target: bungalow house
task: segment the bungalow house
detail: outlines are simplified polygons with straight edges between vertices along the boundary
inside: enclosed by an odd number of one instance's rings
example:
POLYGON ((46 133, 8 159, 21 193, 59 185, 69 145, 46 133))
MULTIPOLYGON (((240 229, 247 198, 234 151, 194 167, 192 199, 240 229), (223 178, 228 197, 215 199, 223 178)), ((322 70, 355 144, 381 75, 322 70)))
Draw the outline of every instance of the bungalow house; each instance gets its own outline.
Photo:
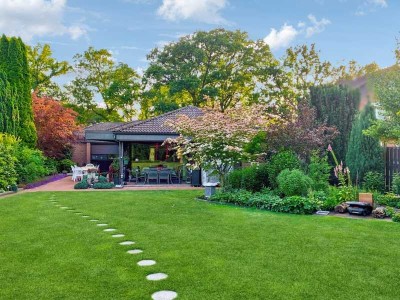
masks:
MULTIPOLYGON (((168 148, 168 145, 162 145, 167 138, 174 138, 179 135, 174 129, 166 125, 166 121, 174 121, 180 115, 185 115, 192 118, 199 116, 203 113, 199 108, 192 106, 188 106, 145 120, 139 120, 123 123, 116 123, 108 122, 96 124, 86 127, 84 131, 84 137, 75 147, 73 160, 81 164, 91 163, 99 165, 102 172, 108 171, 110 165, 114 159, 118 158, 121 166, 122 162, 127 169, 134 169, 138 167, 142 168, 151 165, 156 165, 160 164, 172 167, 183 163, 175 151, 168 148)), ((124 170, 120 167, 120 178, 126 178, 124 170)))

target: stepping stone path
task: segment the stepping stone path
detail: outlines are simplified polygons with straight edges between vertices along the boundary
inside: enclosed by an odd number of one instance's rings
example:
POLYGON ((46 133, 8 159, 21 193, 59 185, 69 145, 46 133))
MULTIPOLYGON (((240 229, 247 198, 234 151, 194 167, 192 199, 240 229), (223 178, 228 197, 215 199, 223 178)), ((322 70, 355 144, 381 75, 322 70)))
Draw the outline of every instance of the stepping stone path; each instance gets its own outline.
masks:
POLYGON ((151 266, 156 264, 156 261, 152 260, 142 260, 137 263, 140 266, 151 266))
POLYGON ((160 291, 153 293, 152 296, 151 296, 153 300, 172 300, 177 298, 177 293, 173 291, 160 291))
POLYGON ((130 254, 139 254, 143 252, 143 250, 138 249, 134 249, 132 250, 128 250, 127 253, 130 254))
POLYGON ((150 274, 146 276, 146 279, 150 281, 157 281, 166 279, 168 276, 167 274, 163 273, 153 273, 155 274, 150 274))
POLYGON ((113 235, 112 236, 112 237, 117 238, 123 237, 126 235, 122 234, 115 234, 113 235))
MULTIPOLYGON (((154 293, 150 296, 154 300, 171 300, 176 299, 178 295, 175 291, 163 290, 154 293)), ((150 281, 158 281, 163 280, 168 278, 168 275, 164 273, 154 273, 146 276, 146 279, 150 281)), ((156 264, 156 260, 141 260, 136 264, 143 267, 147 266, 152 266, 156 264)), ((56 203, 58 202, 52 196, 49 201, 53 203, 57 207, 61 209, 65 209, 67 211, 73 212, 76 210, 56 203)), ((129 254, 138 254, 143 253, 143 250, 139 249, 134 249, 126 251, 129 254)), ((136 243, 133 241, 124 241, 119 243, 121 245, 132 245, 136 243)), ((75 212, 76 215, 82 215, 82 218, 89 218, 91 216, 85 215, 81 212, 75 212)), ((112 232, 118 230, 114 228, 107 228, 102 231, 107 232, 112 232)), ((113 234, 112 237, 117 238, 121 238, 126 236, 123 234, 113 234)), ((100 223, 96 226, 104 227, 109 225, 105 223, 100 223)), ((90 219, 89 222, 98 222, 98 219, 90 219)))
POLYGON ((132 241, 123 241, 125 242, 121 242, 118 244, 123 245, 132 245, 136 243, 132 241))

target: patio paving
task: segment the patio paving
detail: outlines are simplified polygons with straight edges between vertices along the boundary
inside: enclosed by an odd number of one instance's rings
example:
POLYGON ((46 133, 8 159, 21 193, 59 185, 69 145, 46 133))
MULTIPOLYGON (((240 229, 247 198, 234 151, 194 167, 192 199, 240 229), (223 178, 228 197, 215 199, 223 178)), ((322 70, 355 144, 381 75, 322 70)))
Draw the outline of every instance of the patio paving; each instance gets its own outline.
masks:
POLYGON ((25 190, 22 192, 28 192, 51 191, 89 191, 87 192, 96 191, 116 191, 139 190, 195 190, 197 189, 202 190, 202 187, 193 187, 187 184, 153 184, 146 185, 142 184, 138 185, 132 184, 127 185, 122 188, 118 188, 99 190, 94 189, 80 190, 75 190, 73 186, 77 183, 72 180, 71 175, 60 180, 49 183, 32 189, 25 190))

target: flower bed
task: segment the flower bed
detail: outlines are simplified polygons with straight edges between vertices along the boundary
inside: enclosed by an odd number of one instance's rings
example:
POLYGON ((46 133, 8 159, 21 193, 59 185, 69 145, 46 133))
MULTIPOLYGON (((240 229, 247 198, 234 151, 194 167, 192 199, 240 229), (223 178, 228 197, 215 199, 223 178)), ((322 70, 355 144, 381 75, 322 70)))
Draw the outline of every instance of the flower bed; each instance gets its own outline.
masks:
POLYGON ((60 180, 68 176, 67 174, 57 174, 45 178, 43 179, 42 180, 27 184, 24 188, 25 189, 30 189, 38 187, 52 182, 60 180))

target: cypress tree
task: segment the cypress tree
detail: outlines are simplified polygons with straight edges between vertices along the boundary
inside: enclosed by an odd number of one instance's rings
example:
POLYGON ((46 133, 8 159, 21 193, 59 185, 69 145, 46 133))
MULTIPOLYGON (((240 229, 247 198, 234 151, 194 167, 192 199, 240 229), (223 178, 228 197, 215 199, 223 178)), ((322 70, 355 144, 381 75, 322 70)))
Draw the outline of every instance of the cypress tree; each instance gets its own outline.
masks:
POLYGON ((5 103, 0 108, 6 112, 7 116, 2 118, 3 124, 2 131, 12 133, 19 137, 25 145, 32 147, 36 145, 37 136, 33 118, 32 101, 30 87, 30 80, 26 49, 25 45, 20 38, 13 37, 9 39, 3 35, 0 41, 0 72, 6 73, 3 77, 3 81, 5 80, 9 83, 5 85, 10 87, 1 95, 5 103))
POLYGON ((18 110, 15 103, 15 99, 14 95, 13 90, 7 79, 6 75, 2 72, 0 72, 0 132, 7 133, 13 135, 17 135, 16 131, 18 120, 18 110))
POLYGON ((383 150, 378 139, 364 135, 362 131, 367 129, 371 126, 372 122, 376 120, 375 110, 372 105, 368 103, 354 121, 350 136, 349 145, 346 157, 346 163, 350 170, 353 182, 358 176, 358 182, 362 182, 363 179, 366 173, 370 171, 374 171, 382 173, 384 167, 383 150))
POLYGON ((316 118, 319 123, 325 123, 329 126, 335 126, 340 133, 331 144, 339 160, 344 160, 347 152, 349 138, 353 122, 358 111, 360 99, 360 95, 359 91, 342 85, 324 85, 310 88, 310 103, 316 110, 316 118))

